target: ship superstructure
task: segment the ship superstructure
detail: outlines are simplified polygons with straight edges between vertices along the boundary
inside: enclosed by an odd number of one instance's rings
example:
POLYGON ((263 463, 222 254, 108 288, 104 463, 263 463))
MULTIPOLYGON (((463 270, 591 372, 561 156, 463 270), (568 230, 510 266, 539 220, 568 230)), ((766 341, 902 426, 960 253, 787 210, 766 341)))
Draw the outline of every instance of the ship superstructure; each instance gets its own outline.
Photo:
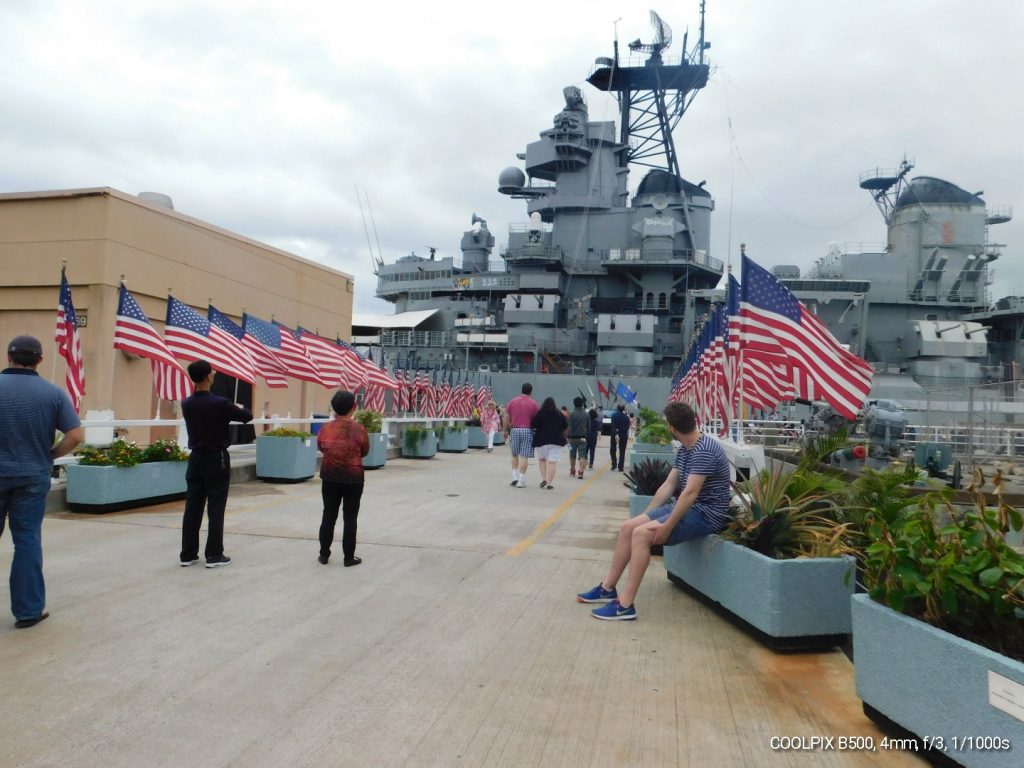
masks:
POLYGON ((654 41, 629 43, 630 56, 620 58, 617 40, 611 57, 599 57, 587 82, 617 96, 620 122, 591 120, 583 93, 575 85, 563 89, 564 105, 547 129, 518 156, 523 167, 510 167, 499 173, 498 192, 525 201, 529 221, 509 227, 507 244, 494 259, 495 237, 476 214, 461 240, 461 258, 408 255, 391 264, 377 264, 377 296, 396 304, 397 315, 390 322, 356 328, 357 335, 375 334, 395 362, 408 368, 456 368, 590 373, 632 376, 670 376, 679 363, 696 320, 687 299, 691 290, 713 288, 723 275, 723 263, 710 255, 710 217, 715 201, 703 185, 684 180, 672 132, 696 94, 708 81, 702 12, 700 40, 676 60, 667 56, 672 31, 653 11, 654 41), (631 165, 648 169, 631 196, 628 184, 631 165))

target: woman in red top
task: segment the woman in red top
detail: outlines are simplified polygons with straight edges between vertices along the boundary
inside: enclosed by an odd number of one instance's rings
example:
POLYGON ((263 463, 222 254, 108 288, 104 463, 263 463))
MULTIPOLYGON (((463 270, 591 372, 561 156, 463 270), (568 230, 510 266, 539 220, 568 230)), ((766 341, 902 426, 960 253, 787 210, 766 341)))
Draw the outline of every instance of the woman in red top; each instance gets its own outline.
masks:
POLYGON ((324 425, 318 434, 317 445, 323 456, 320 473, 322 481, 323 515, 319 533, 320 545, 319 563, 327 565, 330 556, 336 521, 341 506, 343 519, 342 547, 345 567, 361 564, 361 559, 355 556, 357 519, 364 483, 362 459, 369 451, 368 435, 364 427, 351 418, 355 405, 355 395, 347 391, 339 391, 332 397, 331 405, 336 414, 334 420, 324 425))

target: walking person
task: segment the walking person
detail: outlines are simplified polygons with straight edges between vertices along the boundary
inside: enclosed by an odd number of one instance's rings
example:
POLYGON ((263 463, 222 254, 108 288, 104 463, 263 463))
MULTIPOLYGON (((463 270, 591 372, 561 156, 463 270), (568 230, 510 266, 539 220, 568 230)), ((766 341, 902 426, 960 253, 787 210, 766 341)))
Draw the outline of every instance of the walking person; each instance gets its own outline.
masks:
POLYGON ((586 455, 586 447, 590 424, 590 419, 584 408, 584 401, 582 397, 577 397, 573 399, 574 409, 570 414, 568 420, 568 431, 570 476, 582 479, 584 474, 584 469, 587 462, 586 455))
POLYGON ((630 420, 625 411, 625 405, 619 404, 611 419, 610 456, 613 470, 624 471, 625 452, 630 426, 630 420))
POLYGON ((369 439, 365 428, 352 418, 355 407, 355 395, 347 391, 339 391, 332 397, 331 405, 335 415, 333 420, 322 427, 317 438, 317 445, 323 456, 320 473, 322 484, 323 514, 319 531, 320 551, 318 559, 321 564, 328 564, 340 507, 343 520, 342 549, 345 567, 358 566, 362 561, 355 553, 357 529, 357 519, 364 487, 364 472, 362 460, 369 452, 369 439))
POLYGON ((500 428, 501 423, 495 402, 491 400, 486 406, 484 412, 481 417, 481 426, 487 437, 487 452, 491 453, 493 449, 495 435, 500 428))
POLYGON ((9 525, 14 548, 9 580, 11 608, 17 629, 32 627, 47 618, 41 542, 41 528, 54 460, 72 451, 84 439, 81 423, 67 394, 60 388, 40 377, 35 369, 43 359, 41 342, 34 337, 22 335, 14 338, 7 347, 8 367, 0 373, 0 536, 9 525), (65 434, 55 446, 55 437, 58 430, 65 434))
POLYGON ((553 397, 547 397, 532 420, 534 433, 533 440, 541 477, 540 488, 553 490, 553 482, 562 451, 567 441, 566 435, 568 424, 564 414, 557 408, 553 397))
POLYGON ((601 433, 602 421, 601 415, 597 409, 591 409, 588 414, 589 416, 589 421, 586 445, 587 457, 587 462, 590 469, 594 469, 594 462, 598 440, 601 433))
POLYGON ((663 411, 673 437, 682 444, 675 457, 674 469, 656 492, 644 513, 625 522, 620 527, 610 568, 604 580, 592 589, 577 595, 578 603, 607 603, 591 612, 595 618, 607 620, 633 620, 637 615, 634 602, 650 560, 651 545, 672 545, 722 531, 729 522, 732 468, 722 446, 713 437, 700 433, 693 408, 683 403, 671 403, 663 411), (629 573, 625 588, 617 593, 616 586, 628 565, 629 573))
POLYGON ((180 563, 185 568, 198 562, 201 525, 205 506, 208 523, 207 539, 204 553, 207 568, 221 567, 230 563, 232 559, 224 554, 223 530, 225 509, 230 485, 230 457, 227 449, 231 444, 229 426, 231 422, 249 423, 253 418, 252 412, 223 397, 212 394, 214 374, 211 364, 205 360, 197 360, 188 365, 187 371, 195 386, 194 394, 182 401, 181 408, 188 435, 188 446, 191 452, 186 471, 187 496, 183 518, 180 563))
POLYGON ((532 420, 538 409, 538 405, 532 397, 532 385, 528 382, 522 385, 521 394, 509 402, 506 408, 503 429, 504 438, 510 447, 511 455, 512 481, 510 485, 514 487, 525 488, 525 478, 529 458, 534 457, 532 420))

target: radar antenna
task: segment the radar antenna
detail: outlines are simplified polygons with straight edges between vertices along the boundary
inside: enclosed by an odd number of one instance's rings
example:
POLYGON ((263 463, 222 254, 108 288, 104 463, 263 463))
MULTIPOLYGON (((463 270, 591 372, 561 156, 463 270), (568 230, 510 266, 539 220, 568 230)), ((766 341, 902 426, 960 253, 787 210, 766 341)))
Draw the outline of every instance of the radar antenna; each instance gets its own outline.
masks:
POLYGON ((651 54, 649 61, 653 63, 661 63, 661 52, 670 46, 672 41, 672 29, 660 17, 655 11, 650 10, 650 19, 655 31, 655 38, 653 43, 643 44, 639 38, 628 45, 629 49, 634 52, 645 52, 651 54))

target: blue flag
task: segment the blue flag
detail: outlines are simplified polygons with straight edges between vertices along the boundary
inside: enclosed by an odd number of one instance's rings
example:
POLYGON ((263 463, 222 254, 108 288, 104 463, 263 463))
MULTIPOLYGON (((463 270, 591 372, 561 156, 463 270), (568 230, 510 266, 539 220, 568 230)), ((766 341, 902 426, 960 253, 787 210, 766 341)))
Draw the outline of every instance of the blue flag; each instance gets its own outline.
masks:
POLYGON ((621 398, 632 405, 636 397, 636 393, 629 389, 623 382, 619 382, 615 391, 616 396, 621 398))

